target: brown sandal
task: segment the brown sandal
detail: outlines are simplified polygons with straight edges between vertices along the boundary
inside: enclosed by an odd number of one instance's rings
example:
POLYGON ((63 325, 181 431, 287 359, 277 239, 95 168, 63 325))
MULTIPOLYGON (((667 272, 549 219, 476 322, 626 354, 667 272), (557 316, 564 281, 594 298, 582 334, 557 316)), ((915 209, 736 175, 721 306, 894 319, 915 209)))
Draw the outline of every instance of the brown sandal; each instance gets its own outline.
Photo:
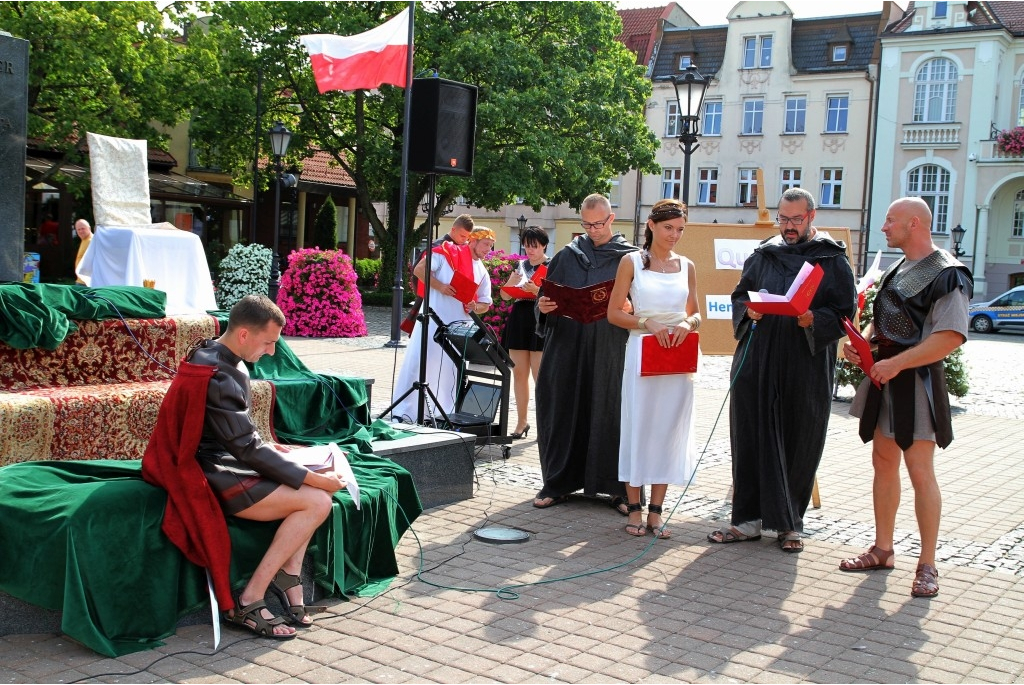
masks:
POLYGON ((841 571, 850 572, 863 572, 877 570, 890 570, 894 568, 894 550, 883 550, 876 546, 872 546, 868 551, 857 556, 840 562, 839 567, 841 571))
POLYGON ((935 566, 928 564, 919 564, 916 570, 915 578, 913 582, 911 593, 913 597, 920 597, 927 598, 936 596, 939 591, 938 580, 938 572, 935 566))

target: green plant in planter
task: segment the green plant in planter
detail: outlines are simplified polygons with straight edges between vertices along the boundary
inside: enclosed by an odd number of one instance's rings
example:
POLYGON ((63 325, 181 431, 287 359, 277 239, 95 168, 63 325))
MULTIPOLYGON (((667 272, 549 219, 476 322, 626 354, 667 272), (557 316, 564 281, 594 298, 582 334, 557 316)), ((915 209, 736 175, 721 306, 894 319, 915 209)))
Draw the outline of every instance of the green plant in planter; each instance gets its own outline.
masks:
POLYGON ((326 250, 333 250, 337 248, 338 239, 337 232, 337 212, 335 204, 331 197, 327 196, 326 200, 317 214, 315 221, 313 235, 316 247, 326 250))
POLYGON ((232 247, 219 265, 219 276, 216 289, 216 296, 218 307, 223 310, 228 310, 243 297, 250 294, 259 294, 268 295, 269 278, 271 270, 272 250, 259 244, 245 245, 239 243, 232 247))
MULTIPOLYGON (((965 397, 969 390, 969 382, 968 373, 963 356, 963 350, 961 345, 944 359, 944 369, 947 386, 949 393, 958 398, 965 397)), ((842 358, 837 365, 837 382, 839 386, 850 386, 856 389, 866 376, 859 367, 842 358)), ((874 286, 865 292, 865 303, 861 313, 860 326, 862 330, 870 323, 873 317, 873 303, 878 290, 874 286)))

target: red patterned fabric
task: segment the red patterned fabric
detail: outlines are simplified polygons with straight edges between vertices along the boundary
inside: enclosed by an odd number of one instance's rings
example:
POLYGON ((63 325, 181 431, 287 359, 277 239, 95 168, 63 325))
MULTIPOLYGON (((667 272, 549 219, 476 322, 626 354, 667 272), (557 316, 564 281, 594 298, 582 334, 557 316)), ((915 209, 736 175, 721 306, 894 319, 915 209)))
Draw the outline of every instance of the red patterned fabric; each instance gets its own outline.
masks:
POLYGON ((169 381, 175 368, 193 342, 216 336, 218 328, 217 319, 207 315, 157 319, 128 319, 124 322, 118 319, 76 322, 80 330, 68 336, 56 350, 50 351, 39 348, 19 350, 0 342, 0 390, 12 391, 59 386, 75 386, 162 380, 169 381))
POLYGON ((234 608, 230 582, 231 543, 223 511, 195 456, 202 434, 209 380, 217 372, 215 367, 182 362, 160 407, 157 423, 142 460, 142 476, 147 482, 167 490, 168 498, 161 529, 191 562, 209 571, 218 603, 226 610, 234 608))

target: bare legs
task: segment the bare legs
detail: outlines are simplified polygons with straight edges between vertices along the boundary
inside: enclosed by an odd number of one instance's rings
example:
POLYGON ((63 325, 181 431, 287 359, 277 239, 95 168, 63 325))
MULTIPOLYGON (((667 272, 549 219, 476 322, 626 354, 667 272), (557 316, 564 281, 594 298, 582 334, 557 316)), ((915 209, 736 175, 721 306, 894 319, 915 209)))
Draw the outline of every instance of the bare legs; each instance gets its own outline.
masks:
POLYGON ((902 451, 892 438, 886 438, 877 429, 873 438, 873 451, 872 456, 874 469, 873 496, 876 531, 875 545, 885 551, 893 550, 895 520, 901 497, 900 468, 901 456, 905 460, 915 497, 915 511, 921 539, 921 551, 919 563, 934 565, 941 510, 941 495, 933 467, 935 443, 931 441, 916 440, 906 451, 902 451))
POLYGON ((513 369, 513 386, 517 412, 517 423, 514 433, 522 433, 528 423, 528 408, 530 396, 529 382, 531 373, 535 385, 542 355, 541 351, 515 350, 509 350, 510 357, 515 365, 513 369))
MULTIPOLYGON (((310 539, 321 523, 327 518, 332 506, 330 493, 307 485, 301 486, 298 490, 282 485, 261 501, 234 515, 244 519, 259 521, 282 521, 268 549, 239 597, 239 602, 244 605, 263 599, 270 583, 279 570, 283 569, 287 572, 296 575, 300 573, 303 558, 310 539)), ((288 591, 289 600, 294 604, 302 604, 302 585, 288 591)), ((275 634, 289 634, 296 631, 290 626, 283 625, 274 627, 275 634)), ((265 608, 262 615, 268 619, 274 617, 265 608)))

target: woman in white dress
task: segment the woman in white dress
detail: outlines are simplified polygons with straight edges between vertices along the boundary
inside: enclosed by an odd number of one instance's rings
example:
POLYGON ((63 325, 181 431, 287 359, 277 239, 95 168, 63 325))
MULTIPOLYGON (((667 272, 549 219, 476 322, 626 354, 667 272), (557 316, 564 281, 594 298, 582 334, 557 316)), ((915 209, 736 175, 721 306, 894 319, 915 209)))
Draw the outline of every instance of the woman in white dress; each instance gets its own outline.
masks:
MULTIPOLYGON (((430 252, 430 309, 446 324, 469 319, 468 312, 472 308, 478 315, 486 312, 492 302, 492 283, 482 260, 494 246, 494 233, 488 229, 471 232, 469 245, 458 246, 448 242, 430 252), (472 280, 478 285, 475 300, 466 305, 455 297, 455 289, 451 284, 455 271, 449 257, 457 263, 463 262, 466 272, 471 258, 472 280), (458 254, 463 249, 469 254, 458 254)), ((458 382, 458 370, 455 364, 434 340, 437 325, 431 319, 427 341, 426 381, 445 414, 451 413, 455 407, 458 382)), ((393 400, 409 390, 418 379, 421 350, 421 323, 418 319, 409 341, 400 371, 393 387, 393 400)), ((392 408, 391 415, 394 419, 416 423, 418 413, 418 393, 414 390, 392 408)), ((425 402, 424 422, 439 415, 435 404, 427 394, 425 402)), ((425 257, 413 270, 414 275, 425 281, 425 257)))
POLYGON ((682 236, 686 222, 686 206, 677 200, 667 199, 655 203, 647 221, 643 250, 624 255, 619 265, 608 308, 609 323, 630 330, 623 375, 619 455, 619 478, 626 484, 629 516, 626 533, 641 537, 649 531, 657 537, 668 538, 671 533, 663 526, 662 509, 668 485, 685 485, 692 476, 696 461, 696 450, 692 432, 695 413, 692 374, 678 374, 641 377, 639 368, 641 342, 644 335, 653 335, 664 348, 681 345, 688 334, 698 328, 701 322, 697 297, 695 266, 689 259, 673 253, 673 248, 682 236), (640 502, 644 485, 651 487, 645 527, 640 502), (628 294, 634 312, 628 313, 621 310, 628 294))

